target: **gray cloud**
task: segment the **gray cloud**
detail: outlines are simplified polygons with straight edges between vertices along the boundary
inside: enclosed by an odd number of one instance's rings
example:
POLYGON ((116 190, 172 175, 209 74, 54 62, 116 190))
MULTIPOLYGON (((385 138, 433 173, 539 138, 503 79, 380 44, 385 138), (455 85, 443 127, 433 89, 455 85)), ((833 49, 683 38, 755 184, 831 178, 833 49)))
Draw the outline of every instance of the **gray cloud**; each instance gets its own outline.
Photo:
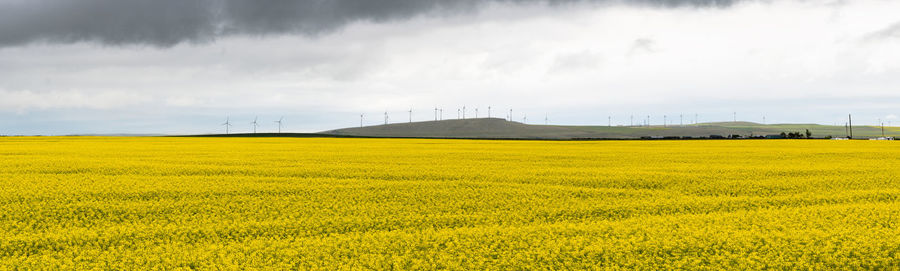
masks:
POLYGON ((871 33, 865 37, 865 40, 871 41, 876 40, 894 38, 900 38, 900 22, 896 23, 878 31, 871 33))
POLYGON ((662 8, 685 7, 726 7, 742 0, 376 0, 78 0, 0 0, 0 47, 17 46, 36 42, 57 43, 95 42, 107 45, 146 45, 166 47, 181 43, 206 43, 221 37, 235 35, 263 36, 267 35, 296 34, 313 36, 334 31, 352 22, 387 22, 407 20, 416 16, 449 15, 472 12, 488 4, 533 4, 560 5, 584 3, 591 4, 628 4, 653 6, 662 8))
POLYGON ((162 0, 147 1, 133 0, 81 0, 77 1, 55 0, 36 0, 32 1, 8 2, 0 4, 0 45, 7 46, 24 44, 38 41, 56 43, 67 43, 83 41, 93 41, 111 45, 128 44, 149 44, 159 46, 171 45, 183 42, 195 42, 206 41, 214 38, 217 26, 216 11, 211 8, 212 1, 198 1, 162 0))
POLYGON ((655 46, 655 41, 651 39, 647 38, 638 38, 632 43, 627 56, 632 56, 636 54, 645 53, 652 53, 656 51, 655 46))

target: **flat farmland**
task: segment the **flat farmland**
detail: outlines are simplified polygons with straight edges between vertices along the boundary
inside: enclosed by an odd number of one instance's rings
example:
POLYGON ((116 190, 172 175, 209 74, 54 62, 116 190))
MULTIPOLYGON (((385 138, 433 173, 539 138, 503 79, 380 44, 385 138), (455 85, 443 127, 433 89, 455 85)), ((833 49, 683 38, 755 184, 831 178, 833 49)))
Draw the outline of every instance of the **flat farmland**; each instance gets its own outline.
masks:
POLYGON ((315 138, 39 137, 0 137, 0 269, 463 269, 879 269, 900 269, 900 144, 884 141, 777 140, 690 141, 533 141, 315 138))

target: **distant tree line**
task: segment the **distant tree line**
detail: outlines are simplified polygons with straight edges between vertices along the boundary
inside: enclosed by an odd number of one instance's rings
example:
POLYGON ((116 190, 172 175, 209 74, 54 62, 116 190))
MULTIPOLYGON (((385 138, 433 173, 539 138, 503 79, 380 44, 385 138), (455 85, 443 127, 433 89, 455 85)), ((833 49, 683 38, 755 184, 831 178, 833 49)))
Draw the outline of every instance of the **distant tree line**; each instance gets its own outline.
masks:
POLYGON ((805 138, 807 139, 812 138, 812 133, 807 129, 806 128, 805 133, 797 132, 791 132, 787 133, 783 132, 780 134, 783 138, 794 139, 801 139, 805 138))

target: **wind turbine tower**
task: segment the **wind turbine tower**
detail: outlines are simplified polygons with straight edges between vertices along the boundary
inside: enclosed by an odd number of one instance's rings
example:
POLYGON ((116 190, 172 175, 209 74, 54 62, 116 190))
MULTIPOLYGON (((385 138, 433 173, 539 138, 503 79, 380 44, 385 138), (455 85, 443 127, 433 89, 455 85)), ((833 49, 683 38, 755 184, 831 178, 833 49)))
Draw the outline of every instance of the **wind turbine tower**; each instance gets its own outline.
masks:
POLYGON ((412 109, 411 109, 407 112, 409 112, 409 123, 413 122, 412 121, 412 109))
POLYGON ((488 106, 488 118, 492 117, 491 116, 491 106, 488 106))
POLYGON ((364 114, 360 114, 360 127, 363 127, 363 120, 364 114))
POLYGON ((259 117, 255 117, 253 122, 251 123, 253 128, 253 133, 255 134, 257 130, 258 124, 257 120, 258 118, 259 117))
POLYGON ((384 114, 384 124, 387 125, 388 123, 388 114, 386 111, 384 114))
POLYGON ((276 124, 277 122, 278 129, 278 133, 281 133, 281 129, 282 125, 283 115, 278 121, 274 121, 276 124))
POLYGON ((475 117, 477 120, 478 116, 478 108, 475 108, 475 117))
POLYGON ((230 120, 227 116, 226 118, 226 122, 221 125, 225 126, 226 130, 226 134, 229 134, 229 128, 232 124, 231 125, 230 120))

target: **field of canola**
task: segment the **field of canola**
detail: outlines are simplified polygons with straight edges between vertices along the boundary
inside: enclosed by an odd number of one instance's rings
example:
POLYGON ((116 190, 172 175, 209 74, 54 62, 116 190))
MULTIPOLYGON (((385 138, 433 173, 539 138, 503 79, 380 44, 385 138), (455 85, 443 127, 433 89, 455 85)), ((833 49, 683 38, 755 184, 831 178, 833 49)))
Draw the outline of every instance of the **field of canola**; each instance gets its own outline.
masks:
POLYGON ((384 139, 199 138, 9 137, 0 139, 0 270, 17 269, 311 269, 719 269, 900 269, 900 143, 867 141, 615 141, 581 142, 384 139))

